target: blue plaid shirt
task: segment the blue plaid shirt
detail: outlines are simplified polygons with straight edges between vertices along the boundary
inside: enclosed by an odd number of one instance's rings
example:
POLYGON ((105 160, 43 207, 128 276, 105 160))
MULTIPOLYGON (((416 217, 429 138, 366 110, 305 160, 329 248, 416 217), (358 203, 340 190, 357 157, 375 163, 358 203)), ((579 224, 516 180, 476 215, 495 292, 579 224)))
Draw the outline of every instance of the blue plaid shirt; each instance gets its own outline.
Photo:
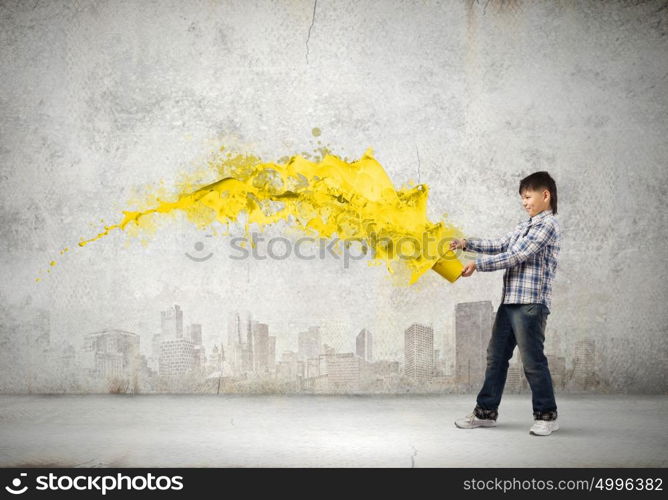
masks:
POLYGON ((503 293, 501 303, 519 304, 542 303, 550 310, 552 285, 555 276, 560 248, 561 230, 557 219, 552 210, 548 209, 518 224, 515 229, 499 239, 486 239, 474 238, 466 239, 466 250, 493 255, 480 257, 475 260, 477 270, 482 272, 506 269, 503 278, 503 293))

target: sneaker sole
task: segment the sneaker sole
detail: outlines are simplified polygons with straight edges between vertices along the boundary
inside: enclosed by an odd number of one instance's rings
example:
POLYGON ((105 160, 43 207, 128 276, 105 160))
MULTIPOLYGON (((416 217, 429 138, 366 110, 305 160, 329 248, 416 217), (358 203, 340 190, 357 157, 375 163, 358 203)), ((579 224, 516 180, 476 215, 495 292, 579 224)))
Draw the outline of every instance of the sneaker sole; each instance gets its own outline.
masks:
POLYGON ((551 432, 543 434, 537 433, 532 430, 529 431, 531 435, 542 436, 547 436, 556 431, 560 429, 559 428, 558 423, 552 430, 551 432))
POLYGON ((456 427, 463 429, 471 429, 475 428, 484 427, 489 428, 498 426, 496 422, 492 423, 488 423, 475 425, 466 426, 462 426, 455 422, 456 427))

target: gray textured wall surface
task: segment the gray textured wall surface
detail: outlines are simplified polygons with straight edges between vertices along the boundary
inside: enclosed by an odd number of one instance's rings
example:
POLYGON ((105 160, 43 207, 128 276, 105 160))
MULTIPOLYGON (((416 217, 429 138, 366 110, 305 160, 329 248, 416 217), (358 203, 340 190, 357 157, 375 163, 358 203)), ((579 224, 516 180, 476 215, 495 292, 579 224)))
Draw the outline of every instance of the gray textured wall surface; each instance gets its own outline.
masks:
MULTIPOLYGON (((43 345, 24 338, 43 328, 52 347, 69 343, 78 351, 85 333, 115 327, 140 334, 144 353, 160 327, 160 312, 176 302, 184 309, 187 323, 202 323, 206 343, 225 337, 227 312, 247 308, 277 335, 277 353, 297 347, 295 326, 330 322, 351 333, 322 339, 342 352, 354 350, 355 335, 363 326, 373 331, 377 359, 403 359, 403 330, 414 321, 433 324, 437 345, 451 370, 455 303, 490 299, 497 308, 501 293, 501 273, 479 273, 451 284, 432 272, 410 287, 394 285, 385 269, 354 261, 347 270, 338 261, 233 261, 223 239, 207 238, 180 219, 165 221, 147 246, 119 232, 79 249, 75 242, 96 235, 104 223, 117 223, 131 193, 162 181, 169 189, 183 172, 194 170, 221 144, 273 160, 326 144, 337 154, 357 159, 370 146, 397 186, 416 180, 430 186, 429 210, 433 219, 446 218, 470 236, 496 237, 506 233, 525 216, 517 192, 518 180, 536 170, 548 170, 557 181, 563 241, 548 323, 548 341, 559 339, 551 348, 569 359, 579 340, 595 341, 597 370, 611 390, 666 393, 667 271, 668 53, 668 8, 666 2, 472 1, 154 1, 30 1, 0 3, 0 264, 1 336, 3 351, 34 371, 42 362, 43 345), (200 240, 210 247, 215 257, 199 264, 184 256, 200 240), (45 277, 51 259, 58 262, 45 277)), ((0 374, 5 391, 26 376, 15 363, 3 363, 0 374)))

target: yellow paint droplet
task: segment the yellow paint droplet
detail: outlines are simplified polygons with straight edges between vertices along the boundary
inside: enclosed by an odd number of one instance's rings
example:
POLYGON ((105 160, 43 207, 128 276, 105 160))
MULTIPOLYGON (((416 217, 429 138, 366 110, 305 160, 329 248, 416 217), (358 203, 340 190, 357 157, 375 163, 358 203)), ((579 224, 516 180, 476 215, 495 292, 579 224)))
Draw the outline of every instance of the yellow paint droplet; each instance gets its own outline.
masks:
POLYGON ((317 127, 316 127, 312 129, 312 135, 315 137, 317 137, 321 135, 321 129, 317 127))
POLYGON ((56 261, 51 261, 50 263, 50 267, 51 265, 52 267, 56 265, 56 261))
POLYGON ((39 278, 35 278, 36 283, 37 282, 40 282, 41 280, 41 278, 37 277, 39 278))

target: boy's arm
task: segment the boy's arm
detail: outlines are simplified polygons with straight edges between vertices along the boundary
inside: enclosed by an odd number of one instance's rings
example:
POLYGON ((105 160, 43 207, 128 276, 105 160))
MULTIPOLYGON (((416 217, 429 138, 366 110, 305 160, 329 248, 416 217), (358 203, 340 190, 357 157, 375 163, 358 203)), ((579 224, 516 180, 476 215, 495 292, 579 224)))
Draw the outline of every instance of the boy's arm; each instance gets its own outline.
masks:
POLYGON ((495 239, 469 238, 465 239, 466 243, 465 248, 466 251, 472 251, 480 253, 495 254, 506 251, 510 240, 514 232, 513 230, 501 238, 495 239))
POLYGON ((527 234, 524 238, 520 239, 513 249, 496 255, 476 259, 476 269, 479 271, 492 271, 512 267, 526 260, 532 255, 539 251, 555 237, 557 231, 554 224, 550 223, 545 223, 531 226, 527 234))

